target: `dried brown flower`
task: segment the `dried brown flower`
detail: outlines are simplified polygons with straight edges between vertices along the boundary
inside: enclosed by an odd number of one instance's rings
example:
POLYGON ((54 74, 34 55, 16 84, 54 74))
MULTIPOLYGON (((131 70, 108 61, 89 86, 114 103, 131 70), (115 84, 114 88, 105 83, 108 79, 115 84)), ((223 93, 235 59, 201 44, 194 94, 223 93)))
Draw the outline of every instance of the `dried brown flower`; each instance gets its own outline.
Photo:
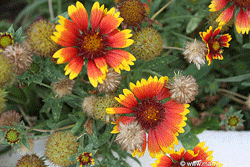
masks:
POLYGON ((195 100, 195 96, 198 95, 198 84, 196 83, 196 79, 192 76, 190 75, 186 76, 180 75, 182 74, 177 74, 169 84, 170 94, 171 92, 171 98, 179 103, 189 103, 195 100))
POLYGON ((127 149, 125 150, 130 151, 132 152, 137 149, 141 149, 143 142, 143 136, 145 133, 145 132, 137 121, 133 121, 133 122, 125 124, 121 123, 119 125, 120 134, 119 132, 115 140, 119 145, 121 145, 122 149, 127 149))
POLYGON ((121 76, 119 73, 115 72, 113 68, 109 68, 107 73, 106 76, 105 81, 104 79, 103 84, 98 84, 98 87, 97 88, 99 92, 104 92, 106 93, 115 92, 120 84, 120 80, 121 76))
POLYGON ((197 41, 195 38, 194 42, 187 42, 187 46, 185 47, 185 51, 182 53, 186 56, 184 58, 188 60, 189 63, 194 63, 198 69, 199 71, 200 69, 200 65, 204 65, 205 63, 205 58, 207 50, 207 47, 205 43, 203 42, 197 41))
POLYGON ((2 55, 8 59, 14 66, 13 72, 18 75, 22 74, 24 71, 28 70, 33 60, 31 57, 34 55, 26 49, 26 48, 22 46, 17 43, 14 46, 10 45, 6 47, 4 51, 3 50, 2 55))
POLYGON ((52 83, 51 85, 53 90, 56 94, 56 97, 60 98, 65 95, 72 94, 72 92, 75 81, 73 80, 67 79, 69 78, 61 79, 59 77, 58 82, 52 83))
MULTIPOLYGON (((14 126, 16 122, 18 124, 19 124, 21 119, 21 118, 20 114, 13 110, 9 110, 11 111, 4 112, 1 114, 0 121, 0 126, 14 126)), ((1 128, 4 131, 7 129, 1 128)))

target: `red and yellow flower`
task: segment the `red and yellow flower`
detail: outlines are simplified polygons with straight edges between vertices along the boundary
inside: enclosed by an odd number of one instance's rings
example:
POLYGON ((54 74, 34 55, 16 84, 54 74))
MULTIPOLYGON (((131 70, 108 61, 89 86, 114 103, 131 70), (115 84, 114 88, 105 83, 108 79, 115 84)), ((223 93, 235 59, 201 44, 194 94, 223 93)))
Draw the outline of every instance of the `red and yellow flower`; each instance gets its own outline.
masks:
POLYGON ((82 167, 86 165, 94 165, 95 163, 95 161, 93 157, 91 156, 94 154, 91 153, 85 152, 83 153, 77 157, 76 158, 77 162, 80 162, 80 167, 82 167))
POLYGON ((136 59, 133 55, 126 51, 113 48, 124 48, 129 46, 133 43, 133 39, 129 39, 132 35, 131 30, 127 29, 121 31, 117 29, 123 20, 123 18, 119 17, 120 13, 115 11, 114 7, 107 11, 103 4, 100 8, 99 2, 95 2, 92 8, 90 17, 91 27, 89 30, 88 27, 89 21, 87 12, 83 4, 77 1, 76 6, 72 5, 68 7, 68 13, 71 20, 67 19, 62 16, 58 16, 60 25, 56 25, 57 32, 53 32, 54 36, 51 36, 52 40, 58 44, 66 47, 57 51, 53 56, 54 58, 58 58, 57 63, 58 64, 69 62, 65 68, 65 75, 69 75, 69 79, 74 79, 81 72, 83 64, 88 60, 87 74, 92 85, 96 87, 98 83, 102 83, 105 78, 108 71, 108 66, 112 67, 116 72, 120 73, 120 70, 125 70, 129 71, 131 66, 136 59))
POLYGON ((106 109, 107 113, 112 114, 133 114, 133 116, 124 116, 120 117, 120 119, 116 121, 116 125, 111 133, 119 133, 119 122, 126 124, 127 120, 131 122, 135 120, 141 125, 142 129, 148 131, 148 136, 146 139, 146 132, 144 135, 144 141, 141 149, 134 150, 133 155, 134 157, 139 153, 139 157, 144 154, 146 147, 146 143, 148 143, 148 149, 151 157, 155 157, 155 155, 161 152, 165 153, 169 151, 169 147, 174 147, 173 143, 174 144, 178 144, 177 135, 184 132, 183 128, 186 124, 185 120, 188 119, 184 116, 190 111, 186 108, 190 105, 177 103, 176 101, 170 100, 164 103, 163 100, 170 97, 169 91, 166 87, 166 82, 168 81, 168 77, 162 77, 158 79, 156 76, 154 78, 150 76, 148 80, 142 79, 141 82, 137 81, 136 85, 130 82, 130 86, 131 92, 128 88, 123 90, 124 95, 120 95, 115 98, 124 107, 108 108, 106 109))
POLYGON ((229 47, 229 43, 228 42, 232 39, 231 36, 232 35, 226 34, 219 36, 218 35, 220 32, 222 27, 219 27, 214 30, 214 33, 211 25, 207 31, 208 32, 200 32, 200 36, 201 36, 203 40, 207 45, 208 50, 207 51, 206 58, 209 62, 208 65, 210 65, 212 61, 212 59, 216 59, 223 60, 223 56, 220 54, 224 52, 223 51, 221 48, 222 47, 229 47))
POLYGON ((216 162, 218 161, 212 161, 213 157, 210 155, 214 152, 212 151, 207 151, 209 147, 205 147, 205 142, 202 142, 195 146, 196 147, 192 150, 186 150, 186 152, 184 148, 182 148, 178 151, 171 150, 169 154, 169 156, 162 154, 158 154, 156 157, 157 159, 154 164, 153 162, 152 165, 151 163, 152 167, 185 167, 191 166, 214 167, 221 167, 222 165, 223 164, 216 162))
POLYGON ((7 46, 15 44, 14 43, 14 38, 12 34, 7 32, 3 33, 0 32, 0 52, 2 52, 7 46))
POLYGON ((219 21, 219 26, 222 26, 226 24, 232 17, 234 13, 236 7, 240 9, 238 14, 237 15, 235 22, 237 32, 240 33, 242 32, 242 34, 247 33, 247 35, 250 29, 250 1, 248 0, 212 0, 210 5, 209 6, 210 10, 209 11, 213 12, 218 11, 225 7, 228 4, 232 4, 231 6, 224 10, 216 20, 218 23, 219 21))

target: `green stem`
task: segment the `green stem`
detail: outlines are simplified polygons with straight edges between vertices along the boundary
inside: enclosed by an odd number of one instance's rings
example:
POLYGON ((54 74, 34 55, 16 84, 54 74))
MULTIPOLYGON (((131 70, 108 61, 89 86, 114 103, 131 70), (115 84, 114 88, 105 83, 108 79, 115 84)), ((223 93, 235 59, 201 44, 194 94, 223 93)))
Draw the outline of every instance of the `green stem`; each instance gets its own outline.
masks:
POLYGON ((52 3, 52 0, 48 0, 48 4, 50 16, 50 19, 53 20, 54 19, 54 15, 52 3))
POLYGON ((142 72, 147 73, 158 76, 158 77, 162 77, 162 75, 161 75, 156 72, 150 70, 142 69, 142 72))
POLYGON ((179 36, 188 40, 193 41, 194 41, 194 39, 181 34, 180 33, 172 32, 174 35, 179 36))
POLYGON ((35 81, 32 82, 35 83, 48 88, 51 89, 52 89, 52 87, 46 84, 35 81))
POLYGON ((48 123, 46 121, 42 123, 34 126, 32 127, 26 127, 27 130, 23 131, 26 133, 32 131, 33 129, 37 129, 38 128, 46 125, 48 123))
POLYGON ((224 93, 222 94, 224 95, 232 99, 232 100, 241 104, 245 104, 245 102, 231 95, 224 93))
POLYGON ((151 20, 153 20, 165 9, 172 3, 175 1, 173 0, 172 0, 165 5, 159 10, 151 17, 151 20))
POLYGON ((219 89, 219 91, 224 92, 228 94, 230 94, 238 97, 246 100, 249 99, 247 97, 239 94, 235 92, 230 91, 225 89, 219 89))
POLYGON ((58 14, 59 16, 62 12, 62 1, 61 0, 57 0, 58 8, 58 14))
POLYGON ((176 50, 185 51, 185 49, 177 47, 171 47, 165 46, 167 47, 163 47, 163 49, 172 49, 176 50))

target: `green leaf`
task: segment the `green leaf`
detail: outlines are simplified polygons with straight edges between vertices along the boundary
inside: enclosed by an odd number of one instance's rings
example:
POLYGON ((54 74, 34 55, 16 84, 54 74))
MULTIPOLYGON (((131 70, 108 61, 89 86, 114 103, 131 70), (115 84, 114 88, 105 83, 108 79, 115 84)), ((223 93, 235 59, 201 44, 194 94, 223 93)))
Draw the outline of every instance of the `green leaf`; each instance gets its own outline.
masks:
POLYGON ((186 150, 193 150, 194 147, 200 142, 196 135, 190 132, 188 133, 182 138, 180 140, 183 146, 186 150))
POLYGON ((74 126, 72 127, 71 132, 73 134, 77 132, 83 124, 83 119, 79 119, 81 120, 78 120, 74 126))
POLYGON ((243 45, 241 46, 246 49, 250 49, 250 43, 247 43, 243 45))
POLYGON ((226 78, 222 79, 215 79, 215 81, 222 82, 241 82, 242 81, 250 78, 250 73, 248 74, 240 75, 233 77, 226 78))
POLYGON ((61 114, 61 110, 63 105, 63 102, 56 100, 55 99, 54 104, 53 103, 51 107, 52 109, 52 115, 54 120, 57 121, 59 120, 61 114))
POLYGON ((97 147, 99 147, 109 141, 109 140, 112 135, 110 132, 112 131, 113 127, 113 125, 112 124, 108 124, 106 127, 105 131, 103 131, 105 132, 101 134, 99 141, 99 146, 97 147))
POLYGON ((250 86, 250 82, 242 82, 241 85, 244 86, 250 86))
POLYGON ((15 41, 16 41, 20 43, 21 42, 20 39, 21 35, 22 37, 23 30, 21 26, 15 33, 14 37, 15 41))
POLYGON ((186 32, 188 34, 194 31, 198 26, 203 19, 204 15, 205 14, 201 13, 201 11, 199 11, 195 13, 193 17, 192 16, 188 24, 187 23, 186 32))
POLYGON ((12 34, 13 36, 15 32, 13 25, 14 24, 12 24, 7 31, 7 32, 12 34))
POLYGON ((30 150, 30 146, 28 141, 26 137, 23 137, 22 140, 21 140, 23 145, 29 150, 30 150))
POLYGON ((180 133, 178 137, 178 139, 184 138, 186 134, 187 135, 189 133, 191 129, 189 125, 187 123, 186 125, 183 129, 185 130, 184 133, 180 133))

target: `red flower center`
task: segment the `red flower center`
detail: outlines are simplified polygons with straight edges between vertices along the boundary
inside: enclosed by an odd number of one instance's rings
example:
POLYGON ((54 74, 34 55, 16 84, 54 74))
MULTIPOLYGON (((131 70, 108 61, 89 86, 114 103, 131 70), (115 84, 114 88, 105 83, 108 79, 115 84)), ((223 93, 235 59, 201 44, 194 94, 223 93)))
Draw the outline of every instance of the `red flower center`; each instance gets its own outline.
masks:
POLYGON ((78 46, 80 55, 81 56, 88 59, 93 60, 98 57, 101 57, 105 55, 107 50, 106 51, 107 43, 106 38, 99 34, 99 32, 96 32, 92 30, 87 30, 89 31, 86 31, 82 34, 79 35, 77 44, 75 45, 78 46))
POLYGON ((155 128, 164 118, 164 111, 165 113, 164 107, 163 107, 161 102, 157 101, 154 99, 144 99, 138 105, 134 111, 135 115, 138 121, 141 125, 143 129, 147 129, 155 128))
POLYGON ((235 4, 237 7, 248 8, 250 7, 250 0, 232 0, 235 4))

